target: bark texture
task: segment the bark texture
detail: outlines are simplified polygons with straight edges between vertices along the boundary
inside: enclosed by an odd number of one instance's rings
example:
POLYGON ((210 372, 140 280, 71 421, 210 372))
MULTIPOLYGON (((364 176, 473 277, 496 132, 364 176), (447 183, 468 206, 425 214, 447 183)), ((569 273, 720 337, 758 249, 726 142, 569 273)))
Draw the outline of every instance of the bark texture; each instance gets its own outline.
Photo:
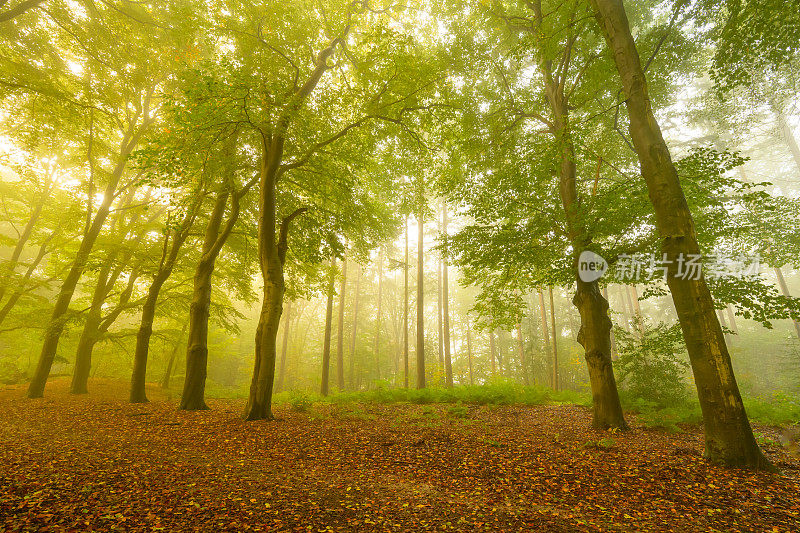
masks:
POLYGON ((653 113, 647 91, 647 84, 622 0, 591 0, 596 18, 611 52, 621 79, 630 122, 630 132, 655 213, 656 223, 661 239, 661 249, 671 263, 667 279, 686 343, 703 414, 705 430, 705 456, 711 460, 727 465, 763 469, 773 469, 757 445, 746 414, 710 292, 704 279, 683 279, 677 275, 677 258, 700 254, 693 221, 668 149, 653 113))

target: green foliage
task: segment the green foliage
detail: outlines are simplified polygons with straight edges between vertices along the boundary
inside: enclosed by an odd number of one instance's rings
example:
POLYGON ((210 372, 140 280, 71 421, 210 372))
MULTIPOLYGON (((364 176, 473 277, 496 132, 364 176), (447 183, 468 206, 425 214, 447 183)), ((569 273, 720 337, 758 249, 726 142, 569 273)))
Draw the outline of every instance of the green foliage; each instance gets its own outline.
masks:
MULTIPOLYGON (((591 400, 587 395, 567 390, 555 392, 548 388, 536 386, 525 386, 510 382, 499 382, 482 385, 466 386, 457 386, 452 389, 433 387, 423 389, 381 388, 359 392, 338 392, 326 397, 308 393, 301 393, 306 402, 326 404, 371 403, 408 403, 421 405, 440 404, 454 404, 454 413, 466 408, 467 405, 522 405, 567 404, 590 405, 591 400)), ((286 403, 293 404, 296 393, 283 393, 275 396, 275 403, 286 403)))
POLYGON ((669 326, 661 322, 653 328, 637 317, 632 332, 628 332, 618 327, 615 331, 620 357, 615 366, 620 381, 624 390, 630 397, 647 401, 661 407, 675 406, 682 403, 687 398, 687 391, 684 379, 688 363, 682 355, 683 351, 682 333, 678 324, 669 326))
POLYGON ((298 412, 308 412, 314 404, 314 397, 307 393, 302 391, 294 391, 290 393, 289 399, 289 403, 293 411, 298 412))

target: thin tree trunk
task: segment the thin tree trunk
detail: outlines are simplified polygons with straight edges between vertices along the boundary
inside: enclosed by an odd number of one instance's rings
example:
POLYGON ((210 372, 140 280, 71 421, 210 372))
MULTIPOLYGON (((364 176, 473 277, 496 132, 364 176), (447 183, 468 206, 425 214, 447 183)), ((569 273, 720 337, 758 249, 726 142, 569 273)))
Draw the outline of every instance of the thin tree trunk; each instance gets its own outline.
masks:
POLYGON ((404 273, 404 316, 403 325, 404 347, 403 351, 404 367, 404 388, 408 389, 409 381, 409 340, 408 336, 409 300, 409 249, 408 226, 408 216, 405 217, 405 250, 404 273))
MULTIPOLYGON (((737 336, 739 333, 738 328, 736 322, 734 313, 730 304, 727 304, 726 309, 731 328, 731 329, 737 336)), ((800 338, 800 328, 798 331, 798 335, 800 338)))
MULTIPOLYGON (((78 344, 70 391, 74 394, 83 394, 88 393, 88 382, 91 366, 91 360, 93 349, 97 342, 105 331, 101 331, 102 315, 102 308, 109 294, 134 254, 135 249, 146 235, 146 231, 142 231, 129 245, 130 249, 119 261, 119 266, 112 270, 119 252, 114 250, 107 254, 104 263, 100 268, 91 303, 78 344)), ((142 213, 136 212, 127 223, 125 227, 119 228, 118 237, 120 241, 124 241, 138 223, 142 213)), ((120 209, 111 226, 121 225, 124 209, 120 209)), ((130 206, 134 198, 134 190, 130 191, 122 208, 130 206)), ((156 211, 147 222, 145 228, 160 215, 160 211, 156 211)), ((129 298, 133 288, 129 279, 129 288, 122 292, 129 298)), ((110 322, 106 321, 106 330, 113 322, 114 318, 110 322)), ((119 304, 124 306, 128 301, 122 301, 122 296, 119 304)), ((139 275, 132 271, 131 276, 135 278, 139 275)), ((145 200, 149 200, 149 192, 145 200)))
POLYGON ((146 372, 149 350, 149 342, 151 337, 158 296, 167 277, 160 271, 150 286, 142 311, 140 326, 136 338, 136 344, 133 370, 131 380, 130 403, 144 403, 148 401, 145 390, 146 372))
POLYGON ((340 391, 344 390, 344 329, 346 288, 347 268, 347 258, 345 257, 342 263, 342 276, 340 282, 339 305, 338 312, 337 335, 337 386, 340 391))
MULTIPOLYGON (((614 330, 613 332, 613 326, 609 333, 611 354, 612 361, 618 361, 618 353, 616 348, 614 330)), ((609 299, 607 286, 604 286, 602 291, 603 297, 610 305, 610 301, 609 299)))
POLYGON ((358 310, 359 312, 359 300, 360 284, 362 272, 359 266, 359 271, 357 277, 355 291, 353 309, 353 324, 350 350, 349 369, 349 383, 351 390, 355 390, 355 364, 357 340, 358 310))
POLYGON ((417 216, 418 230, 417 270, 416 327, 416 359, 417 389, 426 388, 425 361, 424 309, 424 225, 422 213, 417 216))
MULTIPOLYGON (((788 298, 792 298, 789 289, 782 272, 781 268, 775 266, 774 270, 778 283, 783 295, 788 298)), ((792 320, 793 322, 797 336, 800 340, 800 322, 792 320)))
MULTIPOLYGON (((450 349, 450 327, 449 304, 449 281, 448 270, 447 253, 445 248, 442 260, 442 268, 443 318, 443 325, 444 331, 443 338, 446 385, 449 389, 453 387, 452 363, 450 349)), ((442 209, 442 222, 443 233, 446 239, 447 237, 448 220, 447 215, 447 205, 443 202, 442 209)))
POLYGON ((377 300, 376 323, 375 344, 374 353, 376 369, 376 379, 381 380, 380 361, 380 345, 381 319, 382 293, 384 252, 383 247, 380 248, 378 259, 378 279, 377 300))
POLYGON ((717 315, 719 322, 723 329, 725 342, 730 347, 731 343, 731 339, 729 334, 726 332, 727 326, 724 315, 722 310, 717 310, 717 315))
POLYGON ((335 258, 332 257, 330 263, 330 270, 327 291, 326 317, 322 361, 321 396, 327 396, 329 392, 329 379, 330 363, 331 341, 333 306, 333 299, 335 292, 335 258))
POLYGON ((276 387, 276 392, 282 392, 284 383, 286 370, 286 362, 288 347, 289 334, 291 315, 292 302, 290 299, 286 304, 285 309, 286 307, 284 318, 284 333, 282 343, 280 362, 278 377, 276 387))
POLYGON ((678 258, 701 256, 694 224, 668 149, 652 110, 647 92, 647 83, 630 29, 622 0, 590 0, 600 27, 614 59, 620 76, 629 118, 629 128, 654 210, 656 226, 661 238, 661 251, 665 254, 669 267, 668 283, 683 332, 693 371, 703 415, 705 430, 705 456, 712 460, 728 465, 773 470, 772 466, 762 453, 756 442, 746 414, 720 324, 715 313, 713 300, 704 278, 686 279, 677 275, 678 258))
POLYGON ((443 323, 442 280, 442 275, 441 260, 437 260, 437 329, 438 351, 438 356, 439 372, 443 371, 445 366, 444 361, 443 323))
POLYGON ((550 380, 552 389, 556 390, 555 368, 556 364, 553 358, 552 346, 551 344, 549 330, 547 322, 547 317, 544 297, 543 292, 539 289, 538 293, 542 332, 542 338, 547 359, 550 365, 550 380))
POLYGON ((469 317, 467 317, 466 324, 467 353, 468 361, 469 379, 470 385, 474 385, 473 368, 472 346, 471 337, 471 327, 469 317))
POLYGON ((549 293, 551 317, 552 344, 553 352, 553 375, 554 391, 560 391, 559 374, 558 354, 557 345, 557 334, 555 316, 554 300, 552 287, 549 287, 549 293))
POLYGON ((495 337, 494 330, 490 328, 489 335, 489 346, 490 352, 491 368, 492 376, 496 378, 496 352, 495 337))
POLYGON ((184 322, 181 332, 175 342, 175 345, 170 355, 165 373, 161 383, 161 388, 167 391, 170 387, 170 382, 176 358, 180 350, 181 344, 189 322, 184 322))
POLYGON ((523 376, 523 382, 526 386, 530 386, 530 381, 529 376, 525 354, 523 337, 522 336, 522 317, 520 317, 516 324, 517 334, 518 353, 519 353, 520 364, 523 376))

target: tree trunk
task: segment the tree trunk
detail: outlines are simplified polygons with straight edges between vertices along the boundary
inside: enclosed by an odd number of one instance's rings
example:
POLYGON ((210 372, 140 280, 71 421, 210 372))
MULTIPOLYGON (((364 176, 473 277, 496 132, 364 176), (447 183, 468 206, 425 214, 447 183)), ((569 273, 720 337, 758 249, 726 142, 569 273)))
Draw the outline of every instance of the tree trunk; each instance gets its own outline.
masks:
MULTIPOLYGON (((613 322, 612 324, 612 328, 609 333, 611 353, 612 362, 618 360, 618 353, 616 348, 614 331, 613 330, 613 322)), ((603 297, 610 306, 610 302, 608 294, 607 286, 603 288, 603 292, 602 290, 603 297)))
POLYGON ((289 330, 290 326, 292 301, 291 300, 286 303, 286 308, 284 320, 284 333, 282 343, 280 363, 277 383, 276 386, 276 392, 282 392, 284 383, 286 370, 286 361, 288 348, 289 330))
POLYGON ((130 403, 143 403, 148 401, 145 392, 146 370, 149 351, 149 346, 159 293, 164 284, 171 276, 179 254, 193 224, 196 213, 202 203, 202 195, 199 191, 195 191, 192 203, 187 209, 178 227, 166 234, 160 263, 142 308, 140 328, 137 333, 132 376, 131 380, 130 403), (171 234, 173 243, 166 249, 171 234))
POLYGON ((490 328, 489 335, 489 346, 490 352, 491 368, 492 376, 496 378, 496 351, 494 330, 490 328))
MULTIPOLYGON (((447 254, 446 249, 442 259, 442 274, 443 326, 444 330, 443 337, 445 365, 446 387, 453 388, 453 382, 452 365, 450 349, 450 327, 449 304, 449 284, 447 254)), ((447 216, 447 205, 443 203, 442 208, 442 222, 443 232, 446 240, 447 236, 448 219, 447 216)))
POLYGON ((469 318, 467 317, 466 327, 467 349, 468 362, 469 378, 470 385, 474 385, 473 368, 472 346, 471 337, 471 328, 469 318))
MULTIPOLYGON (((737 336, 739 333, 738 328, 736 322, 734 313, 730 304, 727 304, 726 309, 731 328, 731 329, 737 336)), ((800 327, 798 330, 798 337, 800 337, 800 327)))
POLYGON ((357 277, 355 291, 353 309, 353 322, 349 363, 349 383, 351 390, 355 390, 355 364, 357 341, 357 328, 358 322, 359 300, 360 284, 362 272, 359 266, 359 271, 357 277))
POLYGON ((383 271, 383 264, 384 260, 383 255, 383 247, 380 248, 378 259, 378 279, 377 300, 376 323, 375 344, 374 353, 376 369, 376 379, 380 380, 381 376, 380 365, 380 344, 381 322, 382 289, 383 271))
MULTIPOLYGON (((783 295, 788 298, 792 298, 789 289, 782 272, 781 268, 775 267, 774 269, 778 283, 783 295)), ((792 320, 793 322, 797 336, 800 340, 800 322, 792 320)))
POLYGON ((44 341, 36 369, 27 392, 28 398, 35 398, 42 397, 48 376, 57 351, 59 341, 67 320, 69 307, 77 285, 88 261, 92 249, 109 214, 111 206, 115 198, 115 192, 125 168, 127 160, 138 139, 137 135, 125 134, 121 144, 121 151, 115 167, 112 172, 104 193, 103 199, 91 224, 84 235, 78 250, 69 271, 64 280, 57 296, 49 322, 45 330, 44 341))
POLYGON ((276 343, 283 301, 284 288, 283 281, 283 269, 276 255, 275 259, 266 264, 264 298, 256 334, 256 352, 254 374, 251 383, 250 392, 244 416, 245 420, 270 420, 274 419, 271 408, 272 393, 274 376, 277 342, 276 343))
POLYGON ((340 391, 344 390, 344 347, 343 349, 344 335, 345 303, 347 270, 347 258, 345 257, 342 263, 342 275, 340 283, 339 306, 338 312, 337 335, 337 384, 340 391))
POLYGON ((130 403, 144 403, 148 401, 145 390, 146 376, 146 369, 148 360, 149 346, 158 297, 161 289, 169 274, 159 270, 149 289, 147 296, 142 308, 141 322, 136 338, 136 344, 134 358, 134 363, 131 381, 130 403))
POLYGON ((408 216, 405 217, 405 249, 404 272, 404 307, 403 330, 403 339, 404 345, 403 352, 404 374, 404 388, 408 389, 409 381, 409 341, 408 334, 409 296, 409 285, 408 281, 409 273, 409 249, 408 226, 408 216))
POLYGON ((443 371, 445 366, 444 361, 443 325, 442 315, 443 311, 442 292, 442 275, 441 260, 437 260, 437 330, 438 352, 438 358, 439 372, 443 371))
POLYGON ((612 325, 608 315, 608 301, 601 295, 597 282, 587 283, 577 278, 577 289, 573 302, 581 316, 581 325, 577 340, 585 348, 585 358, 588 366, 593 397, 593 428, 604 429, 612 428, 627 429, 619 398, 611 360, 610 330, 612 325))
POLYGON ((526 386, 530 386, 530 382, 524 348, 524 343, 522 335, 522 317, 520 317, 516 324, 517 336, 518 350, 520 361, 521 368, 523 376, 523 382, 526 386))
POLYGON ((550 367, 550 376, 551 388, 556 391, 555 370, 556 365, 553 358, 553 354, 550 339, 549 328, 547 322, 547 317, 544 297, 543 292, 539 289, 538 294, 539 301, 543 344, 550 367))
POLYGON ((630 132, 654 210, 657 228, 661 237, 661 251, 665 254, 669 267, 668 283, 683 332, 693 371, 703 415, 705 428, 705 454, 708 459, 728 465, 764 469, 773 469, 757 445, 744 408, 720 325, 715 313, 712 297, 704 278, 683 279, 677 275, 677 259, 700 255, 694 224, 673 163, 650 105, 646 80, 631 32, 622 0, 591 0, 600 27, 615 61, 621 80, 630 122, 630 132))
POLYGON ((175 341, 175 345, 170 355, 165 373, 161 383, 161 388, 167 391, 170 387, 170 382, 176 359, 180 349, 184 334, 186 332, 188 323, 184 322, 180 333, 178 337, 175 341))
POLYGON ((330 263, 330 270, 327 291, 326 317, 322 361, 321 396, 327 396, 329 392, 329 380, 332 324, 333 304, 333 299, 335 292, 335 258, 332 257, 330 263))
POLYGON ((555 311, 552 287, 549 287, 549 293, 551 317, 552 343, 553 353, 553 375, 554 391, 560 391, 559 374, 558 354, 557 347, 557 334, 555 316, 555 311))
POLYGON ((417 308, 416 317, 416 361, 417 389, 426 388, 425 361, 424 311, 424 226, 422 213, 417 216, 418 230, 417 271, 417 298, 416 304, 417 308))
POLYGON ((208 408, 204 400, 205 385, 207 374, 208 344, 208 327, 212 290, 212 280, 216 260, 239 215, 238 197, 225 188, 218 193, 206 227, 201 256, 196 267, 193 280, 193 294, 190 306, 186 361, 186 372, 180 406, 181 410, 204 410, 208 408), (228 199, 232 198, 231 213, 222 230, 223 219, 228 199))

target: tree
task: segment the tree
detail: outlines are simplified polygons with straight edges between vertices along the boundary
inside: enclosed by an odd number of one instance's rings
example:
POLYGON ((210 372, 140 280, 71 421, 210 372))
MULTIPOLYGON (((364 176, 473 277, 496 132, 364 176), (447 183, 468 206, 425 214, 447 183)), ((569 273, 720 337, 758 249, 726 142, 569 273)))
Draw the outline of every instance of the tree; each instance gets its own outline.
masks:
POLYGON ((706 440, 705 453, 708 458, 732 466, 743 466, 758 469, 773 469, 761 452, 754 438, 741 398, 722 331, 714 310, 714 303, 704 278, 683 280, 678 271, 678 257, 700 256, 694 224, 675 169, 647 96, 647 82, 629 26, 624 6, 620 0, 591 0, 596 19, 614 59, 620 77, 630 122, 630 134, 640 162, 642 176, 650 192, 664 256, 670 263, 667 281, 676 308, 691 362, 703 414, 706 440))

